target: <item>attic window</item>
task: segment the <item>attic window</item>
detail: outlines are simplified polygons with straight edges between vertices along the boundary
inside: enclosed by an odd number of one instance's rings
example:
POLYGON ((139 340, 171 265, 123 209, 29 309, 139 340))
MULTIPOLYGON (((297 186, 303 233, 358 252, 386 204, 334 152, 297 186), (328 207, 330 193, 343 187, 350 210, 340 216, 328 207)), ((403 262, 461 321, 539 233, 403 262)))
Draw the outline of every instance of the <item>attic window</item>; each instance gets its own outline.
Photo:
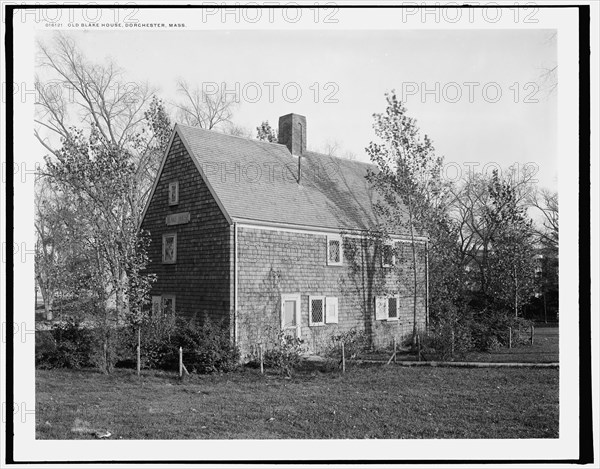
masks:
POLYGON ((343 263, 342 241, 342 237, 339 235, 328 235, 327 238, 327 265, 342 265, 343 263))
POLYGON ((174 182, 169 183, 169 193, 168 197, 169 203, 170 206, 179 204, 179 188, 178 181, 174 181, 174 182))
POLYGON ((162 238, 162 262, 165 264, 175 264, 177 255, 177 233, 170 233, 168 234, 164 234, 162 238))

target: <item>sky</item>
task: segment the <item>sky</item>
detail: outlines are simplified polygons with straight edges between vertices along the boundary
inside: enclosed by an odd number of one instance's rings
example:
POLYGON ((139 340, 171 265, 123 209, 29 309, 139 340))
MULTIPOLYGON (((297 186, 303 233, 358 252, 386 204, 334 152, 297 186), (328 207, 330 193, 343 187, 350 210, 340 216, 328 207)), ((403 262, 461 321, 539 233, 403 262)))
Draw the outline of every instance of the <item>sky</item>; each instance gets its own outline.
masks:
MULTIPOLYGON (((540 186, 557 189, 557 89, 550 91, 551 82, 542 78, 544 71, 556 65, 556 36, 552 30, 535 29, 465 30, 270 30, 140 31, 83 31, 69 32, 87 58, 99 64, 111 59, 124 70, 126 80, 137 83, 146 81, 158 89, 158 95, 168 102, 178 99, 176 82, 181 78, 192 84, 225 87, 239 92, 239 103, 233 117, 235 124, 248 128, 254 136, 256 126, 266 119, 275 127, 280 116, 293 112, 307 116, 307 147, 319 151, 329 144, 337 143, 340 155, 351 151, 359 160, 368 161, 364 148, 374 139, 372 114, 385 110, 385 93, 394 89, 407 106, 409 116, 416 118, 421 131, 432 139, 438 155, 444 157, 446 177, 453 179, 469 170, 488 171, 495 167, 527 166, 535 171, 540 186)), ((43 31, 37 37, 44 42, 51 40, 53 31, 43 31)))

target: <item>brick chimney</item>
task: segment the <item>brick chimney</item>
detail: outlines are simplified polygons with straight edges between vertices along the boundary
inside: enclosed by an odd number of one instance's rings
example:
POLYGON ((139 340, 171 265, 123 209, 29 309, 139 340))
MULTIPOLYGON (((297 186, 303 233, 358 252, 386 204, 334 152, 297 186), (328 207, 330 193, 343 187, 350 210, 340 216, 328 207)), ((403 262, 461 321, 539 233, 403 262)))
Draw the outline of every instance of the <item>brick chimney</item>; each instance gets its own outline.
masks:
POLYGON ((279 117, 278 132, 278 143, 285 144, 294 156, 301 156, 306 150, 306 117, 294 113, 279 117))

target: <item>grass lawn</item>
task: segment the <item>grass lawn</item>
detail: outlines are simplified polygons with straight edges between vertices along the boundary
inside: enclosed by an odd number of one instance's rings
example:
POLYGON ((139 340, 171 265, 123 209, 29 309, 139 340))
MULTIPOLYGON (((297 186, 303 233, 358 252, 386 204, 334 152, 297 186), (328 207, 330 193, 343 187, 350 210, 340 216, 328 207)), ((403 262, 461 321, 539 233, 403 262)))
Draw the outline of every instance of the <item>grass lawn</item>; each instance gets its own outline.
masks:
POLYGON ((78 425, 111 432, 111 439, 269 439, 458 438, 557 438, 559 420, 558 389, 559 369, 487 369, 411 368, 375 365, 352 365, 344 375, 338 372, 302 371, 290 379, 272 375, 261 375, 257 370, 248 368, 229 374, 201 376, 193 375, 182 383, 171 374, 146 371, 140 379, 130 370, 118 370, 108 377, 94 371, 40 370, 36 371, 36 439, 67 439, 94 438, 90 433, 73 433, 72 428, 78 425))

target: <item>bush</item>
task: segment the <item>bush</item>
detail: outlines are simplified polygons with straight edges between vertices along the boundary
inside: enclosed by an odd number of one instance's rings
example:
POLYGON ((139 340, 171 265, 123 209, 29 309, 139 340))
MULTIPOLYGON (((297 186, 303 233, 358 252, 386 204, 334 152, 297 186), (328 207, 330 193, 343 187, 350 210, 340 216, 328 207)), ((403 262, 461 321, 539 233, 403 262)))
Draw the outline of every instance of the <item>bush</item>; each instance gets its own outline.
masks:
POLYGON ((512 330, 512 344, 517 345, 526 343, 527 332, 532 322, 522 318, 515 318, 512 314, 512 312, 500 311, 489 312, 487 309, 473 316, 471 327, 474 344, 474 348, 479 351, 492 351, 504 346, 508 346, 508 332, 510 327, 512 330))
POLYGON ((175 316, 171 314, 169 315, 158 315, 146 318, 140 325, 132 324, 124 330, 125 340, 128 346, 129 357, 136 357, 138 340, 138 328, 140 333, 141 355, 141 367, 145 369, 175 369, 177 361, 177 352, 172 340, 176 335, 177 328, 175 316))
POLYGON ((145 369, 177 370, 179 347, 184 349, 184 363, 190 372, 207 373, 232 371, 239 363, 239 352, 230 340, 229 329, 225 323, 216 324, 208 320, 199 325, 195 322, 176 318, 174 314, 149 317, 139 325, 117 327, 113 325, 90 328, 84 327, 75 319, 69 319, 53 326, 52 330, 44 333, 37 332, 36 341, 36 366, 43 368, 72 368, 95 367, 109 373, 115 365, 126 363, 135 366, 138 340, 138 328, 141 335, 141 366, 145 369))
POLYGON ((443 360, 447 360, 457 356, 461 357, 473 349, 473 343, 470 326, 470 322, 457 323, 453 323, 449 321, 443 321, 435 324, 431 329, 429 333, 423 336, 422 343, 423 354, 434 354, 443 360))
POLYGON ((305 350, 303 341, 296 337, 287 334, 283 332, 279 332, 277 344, 264 352, 264 362, 265 366, 275 369, 281 374, 291 377, 293 371, 299 364, 305 350))
POLYGON ((93 356, 96 343, 94 336, 93 331, 82 326, 80 322, 72 318, 67 318, 65 321, 55 324, 49 332, 36 334, 36 366, 47 369, 56 368, 80 368, 94 366, 93 356))
POLYGON ((184 363, 189 370, 199 373, 228 372, 236 368, 239 362, 239 352, 236 346, 231 341, 229 329, 226 323, 222 322, 216 324, 210 320, 205 320, 199 327, 193 321, 180 323, 176 333, 177 337, 174 342, 177 348, 181 346, 184 352, 183 357, 184 363))
POLYGON ((370 338, 366 331, 353 328, 352 329, 341 334, 333 335, 331 338, 331 345, 326 354, 330 357, 341 358, 341 344, 344 343, 344 352, 346 360, 351 360, 357 358, 363 353, 369 351, 371 344, 370 338))

